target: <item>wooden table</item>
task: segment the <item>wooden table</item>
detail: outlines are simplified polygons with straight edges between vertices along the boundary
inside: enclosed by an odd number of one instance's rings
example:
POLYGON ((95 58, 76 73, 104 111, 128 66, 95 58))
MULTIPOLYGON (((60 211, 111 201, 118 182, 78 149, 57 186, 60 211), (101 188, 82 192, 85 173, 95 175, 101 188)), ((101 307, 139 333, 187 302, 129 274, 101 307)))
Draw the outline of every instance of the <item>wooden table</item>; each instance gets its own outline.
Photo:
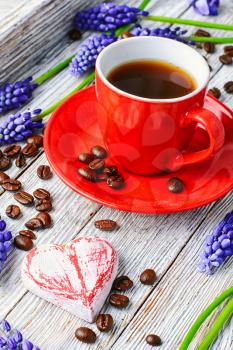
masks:
MULTIPOLYGON (((38 233, 37 246, 46 243, 62 243, 72 239, 79 235, 98 235, 109 240, 118 251, 120 259, 119 274, 127 274, 134 282, 134 288, 128 292, 131 303, 126 310, 119 311, 108 305, 103 310, 112 314, 114 321, 114 330, 109 334, 98 334, 97 342, 92 346, 80 344, 73 335, 77 327, 87 324, 66 312, 36 297, 23 288, 20 278, 20 265, 25 253, 16 249, 12 252, 2 274, 0 284, 0 316, 5 317, 43 350, 112 349, 142 350, 151 348, 145 341, 145 336, 150 333, 155 333, 161 336, 163 343, 160 350, 177 350, 179 345, 185 334, 199 313, 222 291, 232 284, 232 258, 212 277, 197 272, 197 265, 205 236, 224 215, 232 209, 232 193, 214 203, 196 210, 170 215, 142 215, 116 211, 96 204, 74 193, 61 182, 55 175, 48 181, 39 180, 36 174, 37 166, 48 163, 42 150, 37 157, 27 162, 27 167, 21 170, 13 166, 8 172, 10 176, 19 178, 25 190, 30 192, 39 187, 48 188, 53 197, 54 209, 51 213, 54 223, 53 227, 38 233), (110 233, 104 233, 97 230, 94 225, 94 220, 107 218, 116 220, 120 227, 118 231, 110 233), (146 268, 155 268, 159 279, 153 287, 142 286, 139 282, 139 275, 146 268)), ((35 99, 27 106, 45 108, 76 86, 78 82, 66 70, 37 89, 35 99)), ((222 46, 218 46, 215 54, 206 55, 212 68, 210 87, 216 86, 221 88, 223 102, 232 107, 233 98, 222 90, 224 83, 232 78, 232 66, 223 66, 218 59, 223 50, 222 46)), ((200 18, 188 5, 187 0, 153 0, 148 10, 153 14, 191 18, 200 18)), ((27 74, 38 75, 56 62, 77 50, 77 42, 71 42, 65 37, 37 64, 33 66, 27 74)), ((5 217, 5 208, 14 202, 11 192, 1 192, 1 216, 7 220, 8 227, 15 234, 24 227, 24 223, 35 214, 34 209, 22 207, 22 218, 14 221, 5 217)), ((233 318, 211 348, 213 350, 233 350, 233 318)), ((232 24, 233 6, 232 0, 224 0, 222 5, 219 16, 208 20, 232 24)), ((190 348, 194 350, 197 343, 206 332, 206 327, 201 329, 196 340, 190 348)), ((211 31, 217 35, 228 35, 219 31, 211 31)), ((205 325, 207 326, 214 319, 214 314, 205 325)), ((136 5, 140 1, 127 1, 136 5)), ((92 330, 96 331, 95 325, 91 325, 92 330)), ((8 2, 3 0, 3 4, 8 2)))

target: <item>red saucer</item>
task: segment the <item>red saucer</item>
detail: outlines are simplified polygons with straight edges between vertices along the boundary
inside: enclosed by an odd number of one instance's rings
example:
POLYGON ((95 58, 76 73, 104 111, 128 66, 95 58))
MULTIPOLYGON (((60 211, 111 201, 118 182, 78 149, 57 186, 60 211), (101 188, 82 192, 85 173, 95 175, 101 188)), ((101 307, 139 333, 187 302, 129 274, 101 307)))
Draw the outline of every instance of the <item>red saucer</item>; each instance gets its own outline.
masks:
MULTIPOLYGON (((233 114, 231 110, 211 96, 206 96, 205 107, 217 114, 224 124, 226 132, 226 141, 224 147, 214 156, 210 160, 195 166, 184 167, 173 175, 167 174, 152 176, 138 176, 130 174, 119 167, 120 172, 126 180, 126 186, 120 190, 113 190, 104 183, 92 183, 78 176, 77 169, 82 165, 77 159, 78 154, 89 151, 92 146, 102 144, 100 132, 96 116, 97 102, 95 94, 95 87, 91 86, 77 93, 64 102, 52 115, 46 127, 44 145, 47 158, 57 175, 72 189, 81 195, 101 204, 121 210, 142 213, 169 213, 196 208, 214 201, 228 193, 233 187, 233 114), (167 189, 168 179, 173 176, 179 177, 185 182, 185 191, 180 194, 170 193, 167 189)), ((209 143, 204 130, 198 127, 189 149, 195 150, 202 149, 209 143)), ((111 164, 111 158, 107 161, 111 164)))

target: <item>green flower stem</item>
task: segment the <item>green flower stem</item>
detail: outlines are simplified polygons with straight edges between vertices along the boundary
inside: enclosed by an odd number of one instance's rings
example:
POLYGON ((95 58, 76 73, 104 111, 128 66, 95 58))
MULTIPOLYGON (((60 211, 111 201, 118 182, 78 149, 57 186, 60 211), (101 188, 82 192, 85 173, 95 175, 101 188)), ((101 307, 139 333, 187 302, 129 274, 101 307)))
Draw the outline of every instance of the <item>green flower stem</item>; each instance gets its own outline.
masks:
POLYGON ((229 25, 217 23, 207 22, 193 20, 187 19, 177 18, 158 16, 152 16, 148 15, 150 16, 140 16, 141 19, 150 20, 150 21, 176 24, 181 24, 193 26, 198 27, 210 28, 215 29, 219 29, 229 31, 233 31, 233 25, 229 25))
MULTIPOLYGON (((47 108, 39 115, 38 115, 32 119, 34 120, 38 120, 42 119, 46 116, 51 113, 63 102, 69 97, 78 91, 82 89, 88 85, 94 80, 95 76, 95 72, 91 72, 78 86, 67 95, 63 98, 47 108)), ((34 82, 40 84, 57 73, 59 72, 68 65, 74 56, 74 55, 67 58, 67 59, 51 69, 51 70, 41 76, 37 78, 34 82)), ((115 35, 118 36, 129 28, 130 28, 131 25, 125 25, 115 30, 115 35)), ((143 0, 139 6, 139 9, 143 10, 148 5, 151 0, 143 0)))
POLYGON ((207 42, 219 44, 228 44, 233 43, 233 37, 204 37, 192 36, 187 39, 196 42, 207 42))
POLYGON ((79 85, 68 94, 60 100, 55 103, 46 109, 40 114, 33 118, 33 120, 39 120, 51 113, 63 102, 69 97, 78 91, 82 89, 88 85, 94 80, 95 76, 95 72, 92 72, 85 78, 83 80, 79 85))
POLYGON ((233 296, 233 286, 232 286, 219 295, 205 310, 201 313, 193 324, 183 340, 178 350, 187 350, 191 342, 198 331, 200 327, 207 318, 213 311, 216 307, 220 305, 225 299, 231 296, 233 296))
POLYGON ((216 320, 208 333, 199 345, 196 350, 208 350, 210 345, 211 345, 217 336, 219 332, 224 325, 227 320, 233 315, 233 298, 231 298, 229 302, 226 305, 216 320))
POLYGON ((72 55, 67 58, 50 69, 34 80, 34 84, 35 83, 39 85, 46 81, 47 80, 51 78, 68 66, 71 61, 75 55, 72 55))

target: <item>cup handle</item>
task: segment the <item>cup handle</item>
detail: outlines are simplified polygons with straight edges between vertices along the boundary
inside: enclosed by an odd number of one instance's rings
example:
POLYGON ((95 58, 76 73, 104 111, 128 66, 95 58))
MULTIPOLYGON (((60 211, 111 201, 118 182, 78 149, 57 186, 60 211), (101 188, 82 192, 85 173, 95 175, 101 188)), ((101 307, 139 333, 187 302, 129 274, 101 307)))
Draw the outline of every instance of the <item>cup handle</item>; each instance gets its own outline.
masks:
POLYGON ((194 122, 201 124, 207 132, 209 136, 210 144, 208 148, 197 152, 189 152, 182 154, 178 156, 173 164, 174 166, 172 170, 178 170, 182 166, 186 165, 190 165, 196 163, 206 160, 211 157, 211 155, 215 153, 223 146, 225 138, 225 130, 223 124, 217 117, 215 114, 208 110, 203 108, 195 108, 187 112, 181 122, 181 128, 185 127, 194 122))

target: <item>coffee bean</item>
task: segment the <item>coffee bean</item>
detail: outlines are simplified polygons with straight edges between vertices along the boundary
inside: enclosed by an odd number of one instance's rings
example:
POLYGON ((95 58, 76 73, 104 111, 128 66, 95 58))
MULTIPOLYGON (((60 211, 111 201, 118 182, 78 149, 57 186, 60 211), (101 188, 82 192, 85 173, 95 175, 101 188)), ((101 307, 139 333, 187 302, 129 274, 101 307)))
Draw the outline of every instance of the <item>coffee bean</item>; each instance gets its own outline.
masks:
POLYGON ((69 38, 74 41, 77 41, 81 39, 82 35, 82 34, 78 29, 74 28, 70 30, 68 34, 69 38))
POLYGON ((123 308, 127 307, 129 303, 129 298, 125 295, 119 294, 113 293, 115 294, 111 294, 109 299, 109 303, 113 306, 117 308, 123 308))
POLYGON ((15 165, 20 168, 24 167, 26 164, 26 160, 24 155, 22 155, 24 154, 20 152, 15 161, 15 165))
POLYGON ((1 185, 3 188, 4 189, 8 191, 18 191, 21 187, 21 182, 19 180, 13 179, 6 179, 2 181, 1 185))
POLYGON ((43 136, 39 135, 33 135, 28 138, 27 139, 27 143, 30 144, 34 144, 39 148, 43 146, 43 136))
POLYGON ((114 189, 118 189, 122 188, 125 184, 124 179, 119 175, 114 175, 116 176, 111 176, 107 179, 107 183, 109 186, 110 187, 114 189))
POLYGON ((222 64, 227 65, 231 64, 232 62, 232 57, 230 55, 224 54, 225 55, 221 55, 219 58, 219 60, 222 64))
POLYGON ((30 230, 39 229, 44 227, 43 224, 43 222, 38 218, 33 218, 31 219, 25 223, 25 226, 30 230))
POLYGON ((108 332, 112 329, 113 325, 113 319, 111 315, 109 314, 99 314, 96 320, 96 325, 99 331, 104 332, 108 332))
POLYGON ((123 39, 134 37, 135 36, 131 33, 126 31, 127 32, 123 32, 120 36, 122 40, 123 39))
POLYGON ((80 327, 75 331, 75 335, 78 340, 84 343, 94 343, 96 340, 96 335, 90 328, 84 327, 80 327))
POLYGON ((10 168, 12 164, 12 161, 8 158, 5 156, 1 156, 0 159, 0 170, 4 171, 10 168))
POLYGON ((115 221, 107 219, 103 220, 99 220, 95 221, 95 227, 103 231, 112 231, 116 229, 117 227, 117 223, 115 221))
POLYGON ((157 279, 157 277, 155 271, 152 269, 146 269, 140 276, 140 282, 145 285, 153 285, 154 283, 157 279))
POLYGON ((29 230, 21 230, 20 232, 19 230, 19 235, 25 236, 33 240, 36 240, 37 238, 33 231, 29 230))
POLYGON ((205 42, 203 46, 204 50, 208 53, 214 53, 215 51, 215 45, 214 43, 206 42, 205 42))
POLYGON ((94 154, 88 153, 81 153, 78 157, 79 161, 81 161, 83 163, 88 164, 94 160, 95 158, 94 154))
POLYGON ((96 182, 97 179, 95 173, 91 169, 87 167, 82 167, 84 168, 79 168, 78 171, 79 175, 80 175, 84 178, 90 181, 95 182, 96 182))
POLYGON ((146 336, 146 341, 149 345, 156 346, 160 346, 162 343, 160 337, 154 334, 150 334, 146 336))
POLYGON ((231 81, 227 82, 224 86, 224 89, 227 93, 232 94, 233 92, 233 81, 231 81))
POLYGON ((37 199, 50 199, 50 193, 46 190, 42 188, 40 188, 36 189, 33 193, 33 196, 37 199))
POLYGON ((124 275, 122 276, 118 276, 120 277, 116 278, 113 284, 113 289, 117 290, 118 291, 126 291, 133 287, 133 282, 128 276, 124 276, 124 275))
POLYGON ((27 205, 28 206, 33 204, 34 203, 34 199, 32 195, 24 191, 21 191, 14 194, 14 199, 20 203, 24 205, 27 205))
POLYGON ((210 33, 202 29, 198 29, 194 34, 194 36, 209 37, 211 36, 210 33))
POLYGON ((50 214, 46 212, 43 212, 39 213, 36 217, 40 220, 41 220, 42 223, 44 228, 47 228, 51 226, 52 222, 52 220, 50 214))
POLYGON ((36 210, 39 211, 43 212, 46 211, 51 211, 52 209, 52 205, 51 200, 47 199, 42 199, 38 201, 35 206, 36 210))
POLYGON ((106 182, 109 176, 108 175, 103 173, 98 173, 100 174, 96 174, 96 181, 99 182, 104 182, 102 181, 106 182))
POLYGON ((27 144, 23 147, 22 151, 23 155, 25 155, 27 157, 33 157, 38 154, 38 150, 37 146, 33 143, 29 144, 27 144))
POLYGON ((14 145, 10 145, 5 148, 4 147, 3 153, 7 156, 11 158, 14 157, 20 152, 21 148, 19 145, 16 145, 12 144, 14 145))
POLYGON ((3 181, 7 179, 10 179, 10 177, 5 173, 0 171, 0 185, 2 182, 3 181))
POLYGON ((221 97, 221 92, 218 88, 214 87, 210 89, 209 88, 208 93, 218 99, 221 97))
POLYGON ((47 165, 40 165, 37 169, 37 173, 38 177, 44 180, 50 179, 52 177, 52 173, 50 167, 47 165))
POLYGON ((228 55, 232 57, 233 57, 233 45, 228 45, 230 46, 225 46, 224 48, 224 52, 228 55))
POLYGON ((101 146, 97 146, 99 145, 92 147, 91 151, 94 156, 100 159, 103 159, 107 157, 107 151, 101 146))
POLYGON ((170 178, 168 181, 168 190, 173 193, 180 193, 184 191, 184 185, 183 181, 178 178, 174 177, 175 178, 170 178))
POLYGON ((93 161, 89 163, 89 168, 94 171, 98 173, 102 172, 103 168, 104 170, 105 165, 105 161, 102 159, 97 159, 93 160, 93 161))
POLYGON ((6 215, 10 218, 14 219, 18 218, 21 213, 21 212, 20 208, 16 205, 9 205, 6 209, 6 215))
POLYGON ((26 236, 21 235, 17 235, 14 239, 14 244, 17 248, 22 250, 27 251, 31 249, 32 249, 33 245, 33 243, 32 239, 26 236))
POLYGON ((112 176, 117 174, 118 170, 117 166, 111 165, 107 166, 106 166, 103 171, 103 173, 109 176, 112 176))

